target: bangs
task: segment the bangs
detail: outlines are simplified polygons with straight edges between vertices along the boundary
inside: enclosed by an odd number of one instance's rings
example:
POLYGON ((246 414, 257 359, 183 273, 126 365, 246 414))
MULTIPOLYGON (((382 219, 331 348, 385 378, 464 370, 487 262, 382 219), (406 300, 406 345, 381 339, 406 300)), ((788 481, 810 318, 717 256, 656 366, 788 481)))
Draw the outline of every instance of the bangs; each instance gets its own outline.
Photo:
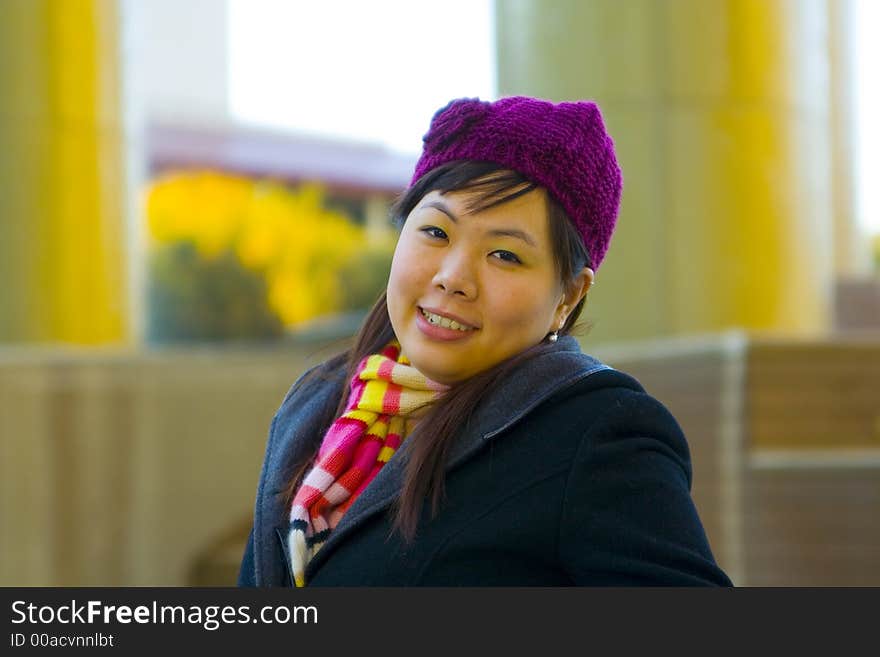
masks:
POLYGON ((421 178, 400 197, 392 207, 392 214, 396 223, 402 224, 424 195, 432 191, 443 193, 465 191, 473 193, 466 206, 469 212, 480 212, 511 201, 536 189, 537 185, 518 172, 503 168, 495 163, 476 161, 459 161, 445 164, 437 167, 421 178))

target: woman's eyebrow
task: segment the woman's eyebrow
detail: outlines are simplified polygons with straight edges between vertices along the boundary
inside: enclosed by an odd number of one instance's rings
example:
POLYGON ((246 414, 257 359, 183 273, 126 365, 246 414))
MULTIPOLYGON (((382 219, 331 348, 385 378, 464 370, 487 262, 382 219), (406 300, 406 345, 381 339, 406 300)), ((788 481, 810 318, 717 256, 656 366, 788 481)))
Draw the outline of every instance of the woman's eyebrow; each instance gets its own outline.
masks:
POLYGON ((518 229, 494 229, 487 232, 492 236, 507 236, 520 239, 533 247, 537 247, 537 245, 533 238, 527 233, 518 229))
POLYGON ((458 219, 446 205, 441 201, 438 200, 427 203, 421 207, 428 208, 434 208, 447 215, 453 222, 457 223, 458 219))
MULTIPOLYGON (((536 241, 526 232, 518 229, 510 228, 500 228, 487 231, 489 236, 506 236, 520 239, 531 246, 537 248, 536 241)), ((422 206, 424 208, 433 208, 447 215, 454 223, 458 223, 458 219, 445 203, 439 200, 435 200, 427 203, 422 206)))

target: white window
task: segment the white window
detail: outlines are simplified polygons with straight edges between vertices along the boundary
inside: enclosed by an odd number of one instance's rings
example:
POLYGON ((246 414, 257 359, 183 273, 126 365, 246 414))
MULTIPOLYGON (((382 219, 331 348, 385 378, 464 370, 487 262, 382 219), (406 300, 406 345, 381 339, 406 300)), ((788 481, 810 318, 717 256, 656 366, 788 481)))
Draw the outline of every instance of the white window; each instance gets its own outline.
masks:
POLYGON ((856 0, 855 7, 854 59, 855 63, 855 162, 857 196, 856 203, 857 213, 861 224, 870 234, 880 234, 880 75, 877 70, 880 63, 880 41, 877 36, 877 30, 880 25, 880 2, 876 0, 856 0))
POLYGON ((496 99, 494 26, 492 0, 445 0, 441 3, 406 0, 355 0, 318 2, 299 0, 228 0, 229 107, 232 118, 250 124, 300 132, 379 143, 403 152, 417 153, 433 112, 453 98, 466 96, 496 99))

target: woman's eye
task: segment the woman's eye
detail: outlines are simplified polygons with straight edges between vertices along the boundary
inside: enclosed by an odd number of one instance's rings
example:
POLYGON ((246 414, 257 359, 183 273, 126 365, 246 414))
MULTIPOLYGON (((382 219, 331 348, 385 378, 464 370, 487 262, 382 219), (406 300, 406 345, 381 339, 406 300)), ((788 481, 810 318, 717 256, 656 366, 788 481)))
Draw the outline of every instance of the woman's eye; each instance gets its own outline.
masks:
POLYGON ((433 226, 427 226, 419 230, 433 238, 438 239, 447 239, 446 233, 441 229, 437 227, 433 226))
POLYGON ((506 262, 515 263, 522 263, 518 256, 511 252, 503 250, 493 251, 493 253, 496 257, 506 262))

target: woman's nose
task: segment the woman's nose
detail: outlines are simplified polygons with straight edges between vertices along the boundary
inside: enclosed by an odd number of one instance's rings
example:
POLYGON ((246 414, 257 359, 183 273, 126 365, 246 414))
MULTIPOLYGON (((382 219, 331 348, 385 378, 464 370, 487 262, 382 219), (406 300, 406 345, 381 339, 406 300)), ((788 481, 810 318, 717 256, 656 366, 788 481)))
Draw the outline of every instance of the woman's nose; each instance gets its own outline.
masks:
POLYGON ((466 257, 450 255, 442 261, 440 266, 432 281, 434 285, 448 294, 461 296, 467 299, 476 299, 478 287, 473 266, 466 257))

